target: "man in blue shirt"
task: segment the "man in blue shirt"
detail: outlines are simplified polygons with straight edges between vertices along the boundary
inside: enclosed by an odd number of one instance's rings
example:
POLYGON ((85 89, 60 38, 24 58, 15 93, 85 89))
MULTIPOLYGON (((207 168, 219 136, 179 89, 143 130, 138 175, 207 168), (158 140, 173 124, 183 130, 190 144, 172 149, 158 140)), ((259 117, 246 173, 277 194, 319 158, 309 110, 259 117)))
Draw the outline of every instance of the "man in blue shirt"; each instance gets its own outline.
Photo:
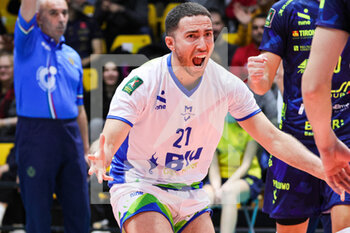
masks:
MULTIPOLYGON (((282 118, 280 129, 294 136, 313 152, 319 155, 313 136, 313 132, 305 113, 301 90, 301 78, 307 64, 317 19, 319 2, 315 0, 283 0, 274 4, 270 10, 266 21, 264 34, 260 49, 264 51, 262 55, 249 58, 248 65, 249 75, 249 84, 253 91, 259 94, 266 92, 271 86, 280 63, 282 60, 284 73, 283 80, 284 84, 282 118)), ((332 218, 332 227, 334 232, 347 227, 350 222, 350 195, 346 194, 344 203, 340 200, 340 196, 329 187, 325 182, 303 172, 288 165, 271 155, 265 188, 264 211, 277 221, 277 232, 306 232, 309 218, 330 210, 332 218)), ((332 99, 333 105, 345 106, 343 97, 348 95, 345 87, 349 78, 350 69, 348 65, 350 60, 350 51, 342 54, 340 62, 334 71, 334 80, 332 88, 332 99)), ((333 127, 347 145, 350 145, 350 140, 348 131, 350 123, 349 112, 344 109, 339 110, 332 118, 333 127)), ((339 192, 339 188, 334 191, 339 192)))
POLYGON ((18 169, 20 180, 21 192, 26 212, 26 229, 27 233, 50 232, 52 196, 55 192, 63 208, 65 232, 76 233, 85 233, 89 231, 89 221, 90 217, 86 165, 83 152, 87 153, 89 147, 87 129, 87 119, 83 104, 82 67, 79 55, 71 48, 65 44, 63 35, 68 21, 68 8, 65 0, 22 0, 21 7, 15 29, 15 42, 14 81, 17 106, 18 120, 16 136, 18 169))
MULTIPOLYGON (((320 11, 311 50, 309 62, 303 78, 303 94, 307 115, 313 128, 315 140, 322 159, 326 174, 330 183, 340 182, 349 183, 346 179, 342 178, 341 174, 350 174, 349 161, 350 163, 350 149, 344 143, 343 138, 333 130, 330 124, 331 115, 336 113, 337 109, 333 108, 329 96, 334 81, 331 74, 349 37, 350 29, 350 1, 344 0, 322 0, 320 4, 320 11), (340 175, 336 175, 340 169, 344 169, 340 175)), ((342 99, 342 103, 349 104, 349 91, 342 99)), ((346 137, 349 138, 349 130, 346 137)), ((350 81, 348 77, 347 85, 350 81)))

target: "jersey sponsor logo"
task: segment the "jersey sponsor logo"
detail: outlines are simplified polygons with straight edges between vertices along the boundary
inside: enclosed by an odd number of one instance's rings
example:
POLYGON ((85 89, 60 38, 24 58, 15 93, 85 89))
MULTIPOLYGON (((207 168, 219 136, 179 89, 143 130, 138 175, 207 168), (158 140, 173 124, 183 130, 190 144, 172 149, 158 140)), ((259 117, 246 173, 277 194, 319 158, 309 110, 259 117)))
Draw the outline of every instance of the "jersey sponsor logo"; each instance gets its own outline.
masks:
POLYGON ((202 151, 203 149, 203 147, 199 147, 201 148, 197 148, 197 150, 189 150, 184 153, 186 154, 180 154, 172 153, 168 152, 166 156, 165 163, 165 167, 173 170, 178 171, 182 170, 184 166, 187 167, 189 166, 191 161, 199 159, 202 151))
POLYGON ((315 30, 313 29, 309 29, 311 30, 296 30, 292 31, 292 35, 293 39, 311 39, 313 37, 315 30))
POLYGON ((349 93, 348 88, 349 90, 350 82, 350 81, 345 81, 347 82, 343 82, 340 87, 336 90, 331 90, 331 97, 335 99, 336 99, 340 98, 344 96, 348 93, 349 93))
POLYGON ((286 183, 280 182, 274 179, 273 180, 273 185, 276 189, 285 190, 290 190, 290 183, 286 183))
POLYGON ((142 191, 134 191, 136 192, 132 192, 130 195, 130 198, 137 196, 140 196, 144 194, 142 191))
POLYGON ((299 37, 299 31, 293 31, 292 34, 293 37, 299 37))
POLYGON ((195 169, 198 167, 198 162, 197 162, 189 164, 187 167, 186 167, 181 170, 177 171, 174 170, 169 168, 165 168, 163 169, 163 173, 164 175, 175 176, 180 176, 187 172, 187 171, 195 169))
POLYGON ((350 103, 345 103, 347 104, 335 104, 333 107, 333 111, 334 109, 336 113, 341 112, 342 112, 349 109, 350 105, 350 103))
POLYGON ((166 93, 164 92, 166 91, 162 90, 160 95, 157 96, 157 101, 161 102, 161 104, 159 104, 154 108, 157 110, 167 109, 166 108, 166 99, 163 97, 162 96, 166 93))
POLYGON ((184 118, 185 121, 189 120, 191 117, 195 115, 195 114, 192 113, 193 107, 191 106, 185 106, 184 109, 184 113, 181 113, 181 114, 184 118))
POLYGON ((312 37, 314 34, 315 30, 313 29, 309 29, 311 30, 299 30, 300 36, 303 37, 312 37))
POLYGON ((304 12, 303 13, 299 12, 297 12, 297 16, 302 19, 304 20, 298 20, 298 25, 300 26, 311 25, 311 23, 310 19, 311 19, 310 15, 306 14, 310 11, 308 9, 304 9, 304 12))
MULTIPOLYGON (((332 119, 331 125, 333 130, 335 130, 340 128, 344 126, 344 119, 332 119)), ((304 125, 305 129, 304 136, 312 136, 314 135, 312 131, 312 127, 309 121, 305 121, 305 127, 304 125)))
POLYGON ((272 202, 274 205, 277 199, 277 190, 276 188, 273 192, 273 198, 272 202))
POLYGON ((305 51, 309 51, 311 50, 311 46, 309 45, 299 45, 301 46, 297 45, 294 45, 293 47, 293 51, 296 52, 302 51, 301 52, 305 51))
POLYGON ((274 17, 276 12, 276 10, 272 8, 271 8, 268 13, 268 15, 265 22, 265 27, 266 27, 270 28, 274 17))
POLYGON ((297 73, 299 73, 303 74, 306 68, 306 67, 308 60, 309 59, 305 59, 298 67, 299 69, 297 73))
POLYGON ((57 74, 57 68, 53 66, 48 67, 44 67, 42 66, 38 68, 36 75, 37 80, 39 85, 42 90, 46 92, 46 91, 50 90, 50 92, 54 91, 56 88, 56 79, 55 75, 57 74))
POLYGON ((285 9, 293 0, 288 0, 282 7, 279 11, 278 13, 281 17, 282 16, 285 9))
POLYGON ((132 94, 137 88, 143 84, 143 80, 139 77, 137 76, 133 76, 135 77, 131 78, 123 88, 122 91, 123 91, 129 94, 129 95, 133 95, 132 94))
MULTIPOLYGON (((303 74, 305 70, 306 66, 308 62, 308 59, 306 59, 298 66, 299 70, 297 73, 299 73, 303 74)), ((334 92, 345 92, 343 93, 347 92, 347 88, 348 88, 349 84, 350 83, 346 82, 345 83, 344 82, 339 90, 332 90, 332 94, 334 92), (345 89, 342 91, 341 90, 343 88, 345 89), (344 88, 345 86, 346 88, 344 88)), ((340 72, 341 71, 341 67, 342 57, 340 56, 338 60, 338 62, 334 70, 334 74, 336 74, 340 72)), ((310 51, 311 47, 311 45, 307 45, 305 46, 300 46, 298 49, 301 51, 310 51)), ((295 48, 294 51, 296 51, 295 48)))
POLYGON ((43 41, 41 42, 42 48, 43 46, 45 50, 51 51, 51 49, 49 45, 48 45, 43 41))
POLYGON ((301 26, 307 25, 311 25, 311 22, 309 21, 298 21, 298 25, 301 26))
POLYGON ((302 13, 298 12, 297 11, 297 16, 304 19, 309 20, 312 18, 308 15, 306 14, 305 13, 308 13, 308 9, 304 9, 304 13, 302 13))

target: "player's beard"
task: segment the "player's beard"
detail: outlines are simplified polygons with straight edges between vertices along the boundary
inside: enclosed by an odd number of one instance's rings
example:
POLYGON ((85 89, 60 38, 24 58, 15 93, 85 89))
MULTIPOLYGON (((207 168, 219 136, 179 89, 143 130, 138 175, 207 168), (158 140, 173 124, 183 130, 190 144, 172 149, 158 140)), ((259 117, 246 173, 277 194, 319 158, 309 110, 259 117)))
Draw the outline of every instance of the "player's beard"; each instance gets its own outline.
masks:
POLYGON ((193 77, 198 78, 202 76, 204 72, 204 69, 206 65, 206 60, 207 58, 204 60, 201 66, 202 67, 196 67, 193 62, 192 59, 192 55, 190 56, 182 53, 175 50, 176 52, 175 51, 178 60, 181 67, 177 67, 177 69, 182 69, 189 75, 193 77))

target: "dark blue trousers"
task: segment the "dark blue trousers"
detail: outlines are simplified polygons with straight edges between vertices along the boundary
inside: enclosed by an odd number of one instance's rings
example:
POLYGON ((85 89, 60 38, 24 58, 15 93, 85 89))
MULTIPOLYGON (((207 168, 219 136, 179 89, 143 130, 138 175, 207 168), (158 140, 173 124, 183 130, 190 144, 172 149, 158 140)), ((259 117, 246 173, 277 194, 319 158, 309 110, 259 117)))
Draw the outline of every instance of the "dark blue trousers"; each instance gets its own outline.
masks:
POLYGON ((82 139, 76 119, 66 120, 59 120, 19 117, 16 130, 16 144, 17 148, 16 157, 20 182, 21 194, 25 208, 26 214, 26 233, 47 233, 51 232, 51 210, 53 199, 53 194, 55 192, 63 210, 64 222, 64 231, 67 233, 88 233, 90 224, 90 214, 86 164, 84 158, 84 153, 82 139))

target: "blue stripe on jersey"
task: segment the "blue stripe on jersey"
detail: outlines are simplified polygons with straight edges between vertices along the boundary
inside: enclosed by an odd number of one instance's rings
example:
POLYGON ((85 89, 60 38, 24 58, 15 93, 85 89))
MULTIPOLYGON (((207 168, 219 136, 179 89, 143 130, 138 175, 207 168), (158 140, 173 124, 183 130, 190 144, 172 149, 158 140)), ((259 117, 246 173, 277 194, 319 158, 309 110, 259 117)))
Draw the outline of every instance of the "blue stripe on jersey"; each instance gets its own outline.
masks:
POLYGON ((129 136, 127 136, 127 137, 122 144, 114 156, 112 160, 110 171, 110 176, 113 177, 113 181, 109 181, 108 184, 111 188, 114 184, 119 183, 125 183, 125 173, 133 167, 129 162, 127 159, 127 154, 129 146, 129 136))
POLYGON ((171 58, 172 54, 171 52, 167 58, 167 64, 169 72, 171 76, 175 83, 178 87, 186 96, 190 97, 199 87, 201 83, 203 77, 201 75, 200 80, 196 87, 195 87, 191 90, 190 91, 183 86, 177 78, 174 72, 173 71, 171 64, 171 58))
POLYGON ((250 118, 251 117, 257 114, 263 110, 259 109, 257 110, 245 117, 238 119, 235 120, 237 121, 243 121, 250 118))
POLYGON ((131 122, 124 118, 116 116, 108 115, 107 114, 107 119, 112 119, 119 120, 126 123, 132 127, 133 127, 133 124, 131 122))

